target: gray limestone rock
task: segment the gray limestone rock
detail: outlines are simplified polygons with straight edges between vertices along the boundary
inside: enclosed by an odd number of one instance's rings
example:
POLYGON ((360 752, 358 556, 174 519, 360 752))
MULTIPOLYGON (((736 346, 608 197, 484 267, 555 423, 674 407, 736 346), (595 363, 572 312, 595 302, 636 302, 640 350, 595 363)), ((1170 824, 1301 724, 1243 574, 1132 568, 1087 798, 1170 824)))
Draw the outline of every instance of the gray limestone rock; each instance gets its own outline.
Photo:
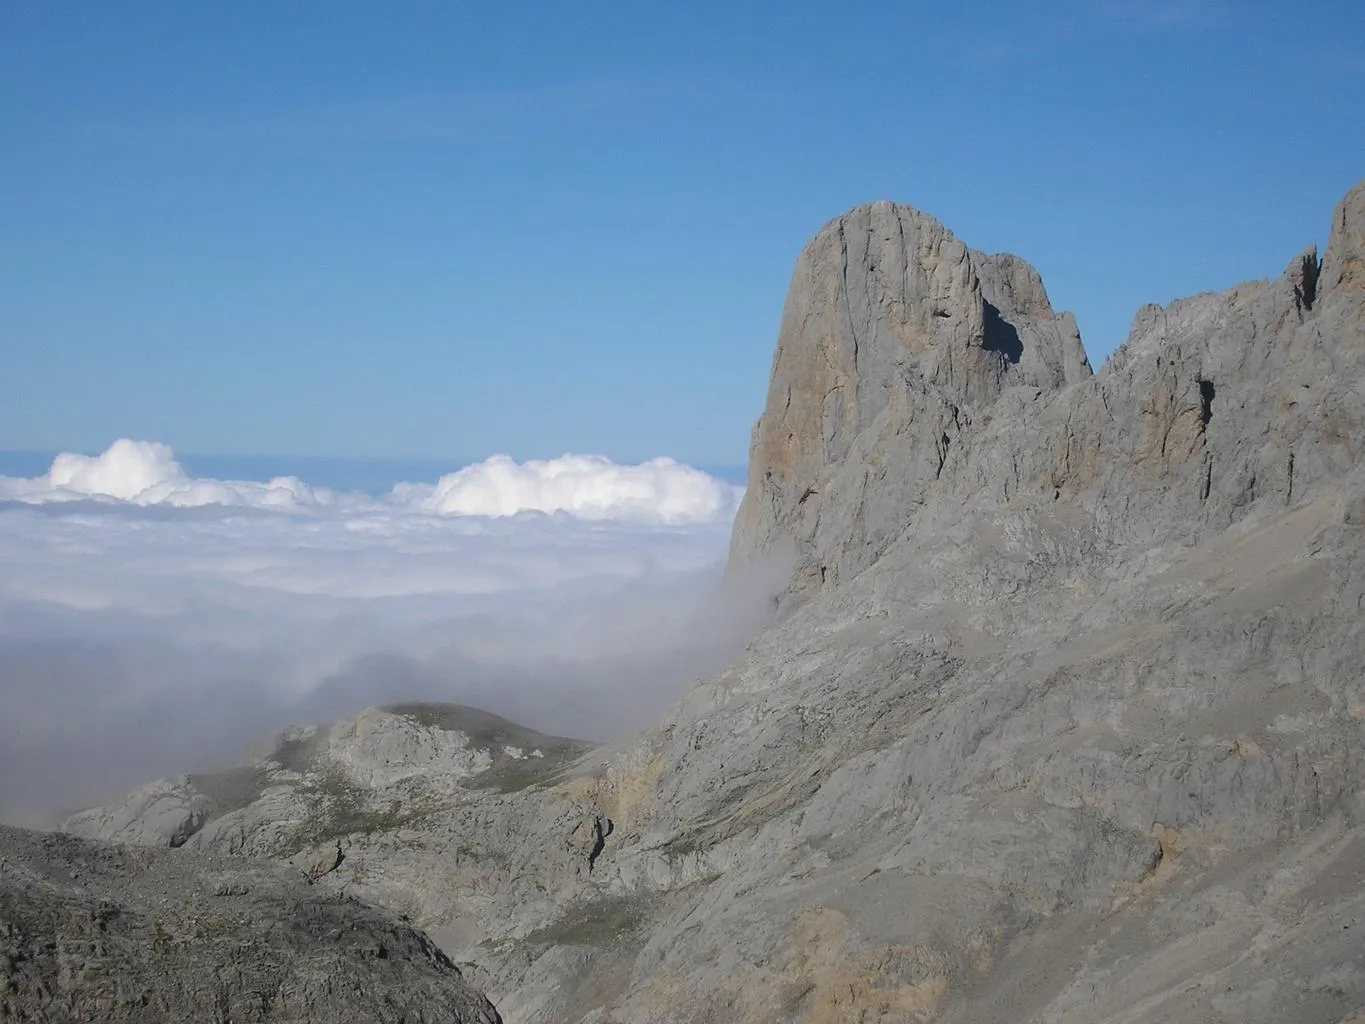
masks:
POLYGON ((214 802, 206 795, 195 790, 188 775, 172 780, 159 780, 140 787, 119 806, 95 809, 75 815, 62 827, 69 832, 142 845, 179 847, 202 827, 214 810, 214 802))
POLYGON ((879 202, 857 208, 825 226, 800 254, 784 310, 765 411, 754 428, 748 488, 732 536, 732 563, 750 562, 782 538, 796 541, 799 583, 833 583, 868 566, 907 524, 920 490, 937 479, 965 427, 1007 389, 1024 385, 1048 393, 1091 375, 1073 317, 1054 314, 1038 274, 1018 257, 972 251, 934 219, 907 206, 879 202))
POLYGON ((499 1015, 428 938, 397 919, 337 892, 310 888, 273 865, 199 857, 0 827, 0 1020, 38 1024, 211 1021, 223 1022, 497 1024, 499 1015))

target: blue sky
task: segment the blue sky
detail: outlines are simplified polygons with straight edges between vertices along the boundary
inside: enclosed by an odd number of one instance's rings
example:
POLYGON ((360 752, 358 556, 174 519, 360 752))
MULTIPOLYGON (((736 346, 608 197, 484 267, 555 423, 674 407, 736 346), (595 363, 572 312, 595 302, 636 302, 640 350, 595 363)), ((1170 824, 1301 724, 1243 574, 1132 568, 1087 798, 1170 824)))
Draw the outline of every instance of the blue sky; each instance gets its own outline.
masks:
POLYGON ((0 449, 101 450, 119 435, 161 440, 184 452, 478 458, 498 450, 522 458, 580 450, 632 461, 664 454, 703 464, 741 463, 762 400, 786 284, 798 249, 822 223, 853 204, 885 196, 935 214, 974 247, 1015 251, 1040 268, 1056 306, 1074 310, 1095 363, 1121 341, 1136 306, 1278 272, 1305 243, 1324 241, 1331 206, 1365 171, 1365 5, 1162 0, 1019 3, 289 3, 10 3, 0 4, 0 449))

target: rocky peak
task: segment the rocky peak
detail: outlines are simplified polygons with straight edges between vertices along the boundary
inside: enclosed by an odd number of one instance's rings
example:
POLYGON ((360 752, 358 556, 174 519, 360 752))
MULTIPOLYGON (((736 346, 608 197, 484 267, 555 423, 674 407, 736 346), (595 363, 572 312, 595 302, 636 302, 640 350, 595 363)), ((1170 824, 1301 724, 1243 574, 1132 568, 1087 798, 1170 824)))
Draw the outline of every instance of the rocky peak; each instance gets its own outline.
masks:
POLYGON ((1364 360, 1361 308, 1365 301, 1365 189, 1362 182, 1337 206, 1324 259, 1311 246, 1292 259, 1280 276, 1137 311, 1128 339, 1097 377, 1091 375, 1073 317, 1053 311, 1038 273, 1020 258, 970 250, 934 219, 907 207, 878 203, 856 209, 823 228, 800 257, 783 317, 767 404, 754 432, 748 488, 732 540, 732 565, 785 542, 795 545, 794 592, 826 586, 870 567, 906 531, 949 524, 966 504, 1048 502, 1064 498, 1090 519, 1103 543, 1164 538, 1190 543, 1257 510, 1295 503, 1341 475, 1359 455, 1359 402, 1354 373, 1364 360))
POLYGON ((766 407, 753 432, 748 490, 737 520, 731 562, 744 563, 788 536, 798 544, 798 581, 825 582, 867 566, 906 523, 906 512, 919 487, 936 479, 945 452, 961 431, 1011 386, 1023 385, 1049 392, 1091 374, 1073 317, 1054 313, 1038 273, 1024 261, 1009 254, 991 255, 970 249, 937 220, 908 206, 881 201, 855 208, 825 226, 800 254, 784 309, 766 407), (832 491, 856 502, 865 492, 870 480, 843 472, 850 466, 864 467, 891 451, 913 453, 911 472, 894 480, 880 479, 858 510, 858 538, 847 544, 843 525, 828 527, 832 491))

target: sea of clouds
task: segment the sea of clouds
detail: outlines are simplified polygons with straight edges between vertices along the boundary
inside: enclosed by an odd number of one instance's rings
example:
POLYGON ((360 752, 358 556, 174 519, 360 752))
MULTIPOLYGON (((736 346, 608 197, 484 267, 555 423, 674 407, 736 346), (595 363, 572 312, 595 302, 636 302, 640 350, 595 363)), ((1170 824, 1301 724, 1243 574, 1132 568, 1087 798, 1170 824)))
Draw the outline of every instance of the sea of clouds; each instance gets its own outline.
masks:
POLYGON ((498 455, 429 482, 400 483, 381 495, 341 492, 287 476, 261 481, 192 478, 165 444, 120 439, 98 456, 61 453, 42 476, 0 478, 0 820, 39 822, 59 811, 114 797, 148 778, 225 765, 285 725, 351 714, 366 706, 407 699, 443 699, 478 705, 548 732, 611 739, 649 723, 691 681, 732 659, 768 615, 780 566, 742 579, 722 577, 729 530, 742 491, 729 482, 666 458, 628 466, 584 454, 523 463, 498 455))

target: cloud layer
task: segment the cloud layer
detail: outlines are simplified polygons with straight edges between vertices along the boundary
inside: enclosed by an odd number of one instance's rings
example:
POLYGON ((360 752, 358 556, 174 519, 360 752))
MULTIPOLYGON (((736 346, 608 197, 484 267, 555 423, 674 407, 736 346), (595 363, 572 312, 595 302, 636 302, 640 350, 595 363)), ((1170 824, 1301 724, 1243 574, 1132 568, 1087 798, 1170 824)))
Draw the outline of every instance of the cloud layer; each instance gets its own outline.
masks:
POLYGON ((590 455, 521 464, 497 456, 427 484, 401 484, 382 497, 336 492, 286 476, 265 482, 191 479, 166 445, 122 440, 97 457, 61 455, 41 478, 0 478, 0 763, 0 819, 34 821, 36 815, 112 797, 144 779, 233 761, 248 746, 290 723, 350 714, 369 704, 420 698, 476 703, 546 731, 607 739, 648 723, 692 679, 732 658, 769 612, 768 582, 721 579, 738 488, 668 459, 624 467, 590 455))
POLYGON ((167 444, 120 438, 98 457, 64 452, 55 458, 47 475, 34 478, 0 477, 0 499, 34 504, 88 500, 183 508, 217 506, 296 512, 340 507, 348 511, 424 512, 439 515, 503 517, 525 512, 564 513, 583 519, 675 524, 718 522, 733 517, 741 490, 701 471, 664 457, 636 465, 619 465, 601 456, 568 454, 555 459, 518 462, 499 454, 442 477, 436 484, 400 483, 380 501, 309 485, 294 477, 278 477, 265 482, 189 478, 167 444))

